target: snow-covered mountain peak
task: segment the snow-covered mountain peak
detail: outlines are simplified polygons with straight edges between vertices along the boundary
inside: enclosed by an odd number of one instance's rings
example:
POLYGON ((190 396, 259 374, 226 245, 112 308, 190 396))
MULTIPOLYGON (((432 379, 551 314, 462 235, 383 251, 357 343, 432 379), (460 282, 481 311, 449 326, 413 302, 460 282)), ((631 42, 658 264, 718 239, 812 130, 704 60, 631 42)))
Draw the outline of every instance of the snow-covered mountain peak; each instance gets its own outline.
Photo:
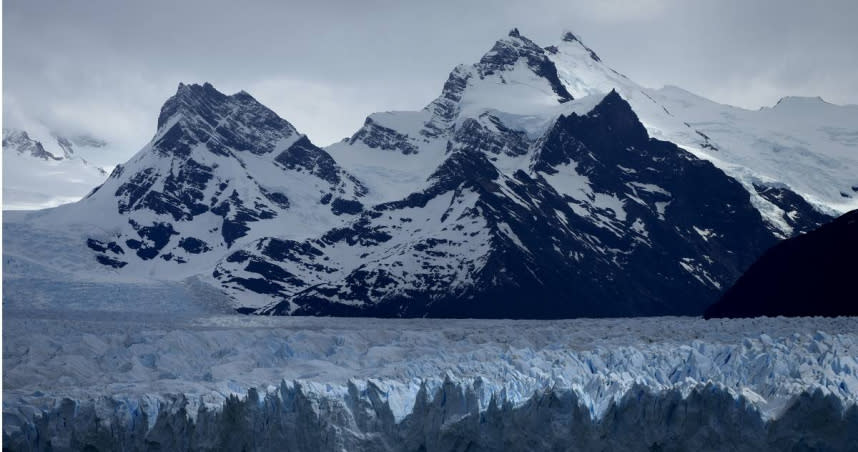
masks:
POLYGON ((813 108, 814 106, 825 105, 832 105, 819 96, 786 96, 779 99, 773 108, 813 108))
POLYGON ((337 161, 368 186, 370 197, 379 202, 390 201, 403 193, 418 190, 426 184, 427 179, 452 151, 462 145, 462 141, 473 140, 497 143, 489 152, 518 157, 525 153, 529 142, 545 131, 553 119, 573 108, 573 98, 564 87, 547 51, 514 29, 498 41, 474 64, 457 66, 451 72, 439 96, 420 111, 375 113, 368 116, 363 127, 349 138, 326 148, 337 161), (503 143, 509 138, 515 143, 503 143))
POLYGON ((562 41, 567 47, 576 44, 586 50, 588 54, 591 59, 597 62, 601 62, 601 60, 597 54, 590 48, 584 44, 578 36, 569 31, 563 32, 562 41))
MULTIPOLYGON (((359 200, 367 192, 362 184, 339 166, 327 152, 317 147, 288 122, 244 92, 226 96, 207 83, 202 85, 180 84, 175 95, 165 102, 158 121, 159 127, 153 139, 127 162, 117 166, 106 181, 78 203, 38 214, 46 224, 69 229, 68 225, 90 225, 82 241, 95 255, 97 262, 122 275, 175 279, 208 270, 215 261, 237 244, 271 235, 302 238, 336 226, 364 208, 359 200)), ((60 267, 76 268, 82 264, 63 262, 60 267)))
POLYGON ((621 97, 615 89, 611 89, 611 91, 600 100, 586 115, 595 118, 599 118, 604 122, 610 124, 611 136, 604 139, 626 139, 632 142, 646 140, 648 137, 647 132, 629 103, 621 97))
POLYGON ((528 83, 520 78, 526 74, 516 74, 516 70, 524 63, 525 67, 534 75, 548 82, 552 91, 556 94, 558 103, 566 102, 573 98, 562 84, 557 75, 557 69, 546 55, 546 50, 539 46, 529 39, 520 34, 516 28, 509 32, 508 36, 497 41, 494 45, 480 60, 474 67, 481 79, 494 75, 498 76, 501 83, 528 83))
MULTIPOLYGON (((692 113, 676 114, 699 100, 665 95, 642 87, 609 68, 573 34, 551 48, 541 48, 514 29, 475 63, 454 68, 440 96, 420 111, 373 113, 352 137, 323 150, 245 91, 226 96, 211 85, 181 85, 162 109, 154 139, 125 164, 118 166, 107 182, 80 203, 35 217, 66 232, 71 218, 87 227, 73 240, 101 273, 172 279, 202 274, 227 292, 245 312, 303 314, 509 316, 620 315, 699 312, 776 238, 812 228, 827 219, 785 186, 750 174, 724 172, 699 157, 730 157, 733 150, 696 128, 692 113), (638 300, 620 305, 601 306, 607 300, 638 300), (540 310, 519 301, 543 300, 540 310)), ((79 254, 41 259, 64 271, 81 267, 79 254)), ((827 131, 849 142, 848 128, 827 131)), ((39 254, 23 243, 15 255, 39 254)), ((784 123, 772 114, 771 124, 784 123)))
POLYGON ((550 59, 555 63, 559 77, 568 91, 577 98, 597 93, 605 93, 613 89, 618 89, 623 97, 633 99, 641 87, 631 81, 623 75, 606 65, 596 53, 571 32, 565 32, 562 37, 560 42, 555 45, 547 47, 550 59))
MULTIPOLYGON (((103 169, 90 164, 76 152, 76 144, 82 141, 77 139, 69 139, 52 132, 38 129, 34 131, 11 128, 4 128, 2 141, 4 186, 3 187, 3 208, 7 210, 25 210, 51 207, 61 204, 78 200, 98 184, 104 181, 106 173, 103 169)), ((81 146, 88 146, 90 142, 82 142, 81 146)))
POLYGON ((13 151, 19 154, 26 155, 45 160, 61 160, 64 156, 58 156, 46 150, 41 142, 31 138, 27 132, 23 130, 8 128, 3 128, 2 147, 5 152, 13 151))

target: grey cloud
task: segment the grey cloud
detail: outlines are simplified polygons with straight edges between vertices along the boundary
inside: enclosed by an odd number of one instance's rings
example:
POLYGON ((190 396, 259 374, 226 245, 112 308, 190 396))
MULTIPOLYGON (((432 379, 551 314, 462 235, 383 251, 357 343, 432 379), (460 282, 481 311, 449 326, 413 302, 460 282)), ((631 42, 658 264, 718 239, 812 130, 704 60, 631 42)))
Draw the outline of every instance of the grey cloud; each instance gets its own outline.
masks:
POLYGON ((151 137, 160 104, 175 91, 178 82, 210 82, 223 91, 248 90, 322 145, 351 134, 372 111, 420 108, 437 95, 448 73, 456 64, 473 62, 513 26, 544 46, 557 41, 563 30, 572 30, 614 68, 647 86, 677 85, 718 101, 751 108, 774 104, 783 95, 819 95, 834 103, 858 103, 857 3, 850 0, 815 3, 795 0, 725 1, 712 2, 671 0, 603 1, 556 0, 395 2, 382 0, 293 2, 173 1, 119 2, 106 0, 62 1, 6 0, 3 4, 4 115, 6 123, 38 121, 58 130, 95 133, 120 145, 115 160, 125 160, 151 137))

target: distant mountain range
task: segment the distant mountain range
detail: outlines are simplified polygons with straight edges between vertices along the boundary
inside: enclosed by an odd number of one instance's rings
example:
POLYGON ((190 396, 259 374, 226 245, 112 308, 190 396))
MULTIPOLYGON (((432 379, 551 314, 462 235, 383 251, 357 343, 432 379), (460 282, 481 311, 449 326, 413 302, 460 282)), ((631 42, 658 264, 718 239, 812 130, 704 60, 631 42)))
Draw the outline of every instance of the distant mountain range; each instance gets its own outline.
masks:
POLYGON ((78 200, 104 181, 107 175, 103 169, 91 164, 78 153, 79 148, 97 149, 105 146, 106 142, 87 136, 80 136, 72 138, 56 135, 44 137, 36 137, 23 130, 4 128, 2 138, 3 160, 3 209, 30 209, 51 207, 78 200))
POLYGON ((76 204, 4 218, 14 231, 39 231, 3 238, 8 274, 52 272, 83 280, 119 279, 141 281, 199 279, 221 289, 239 312, 284 315, 319 315, 555 318, 580 316, 697 315, 717 300, 762 253, 780 240, 811 231, 858 203, 858 106, 834 106, 818 99, 786 98, 772 108, 753 112, 716 104, 676 88, 645 89, 605 65, 595 53, 569 32, 555 45, 542 48, 513 29, 474 64, 455 67, 437 98, 420 111, 374 113, 353 136, 323 149, 245 92, 225 96, 211 85, 181 85, 162 108, 155 137, 129 161, 116 167, 104 183, 76 204), (40 236, 50 245, 33 247, 40 236))

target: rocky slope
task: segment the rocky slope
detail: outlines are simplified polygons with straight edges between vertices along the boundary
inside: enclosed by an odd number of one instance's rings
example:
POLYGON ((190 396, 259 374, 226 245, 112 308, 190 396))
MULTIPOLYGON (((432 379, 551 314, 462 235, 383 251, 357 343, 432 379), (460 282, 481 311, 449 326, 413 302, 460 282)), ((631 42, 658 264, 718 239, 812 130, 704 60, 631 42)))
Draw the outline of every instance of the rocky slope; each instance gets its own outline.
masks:
POLYGON ((787 316, 858 316, 858 291, 855 287, 852 279, 858 269, 858 211, 852 211, 812 232, 781 242, 770 249, 742 275, 717 303, 707 309, 705 314, 707 318, 726 317, 787 316))

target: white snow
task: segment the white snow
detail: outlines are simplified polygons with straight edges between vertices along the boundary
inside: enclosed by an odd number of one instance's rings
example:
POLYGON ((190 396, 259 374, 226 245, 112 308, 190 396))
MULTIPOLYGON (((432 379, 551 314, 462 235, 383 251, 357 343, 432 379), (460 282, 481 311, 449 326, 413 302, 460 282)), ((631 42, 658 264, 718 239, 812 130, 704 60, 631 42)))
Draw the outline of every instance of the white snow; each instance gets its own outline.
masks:
POLYGON ((727 164, 721 168, 729 173, 737 174, 740 167, 749 168, 753 174, 740 176, 753 182, 773 181, 783 183, 812 202, 839 213, 858 208, 858 193, 851 189, 858 184, 858 105, 841 106, 828 103, 818 98, 785 98, 773 107, 753 111, 716 103, 676 87, 669 86, 650 92, 653 97, 693 127, 710 137, 719 150, 699 149, 700 153, 727 164))
POLYGON ((626 221, 626 213, 623 200, 613 194, 597 192, 592 187, 588 177, 578 172, 576 162, 558 166, 554 169, 558 172, 552 174, 540 173, 558 193, 568 196, 571 200, 568 205, 580 216, 593 219, 598 225, 621 235, 625 233, 622 222, 626 221))
MULTIPOLYGON (((16 152, 12 149, 3 149, 3 210, 30 210, 47 208, 79 200, 107 178, 107 175, 94 166, 78 158, 64 158, 60 160, 47 160, 16 152)), ((63 156, 61 152, 55 155, 63 156)))
POLYGON ((628 101, 651 136, 676 143, 701 158, 708 160, 741 182, 751 195, 753 203, 767 221, 787 236, 792 232, 784 218, 785 213, 757 194, 752 183, 771 183, 787 186, 823 211, 835 214, 858 208, 858 193, 851 188, 858 185, 858 105, 841 106, 828 103, 818 98, 785 98, 773 107, 752 111, 716 103, 673 86, 656 89, 645 88, 591 57, 588 50, 578 40, 557 44, 558 52, 548 56, 557 66, 559 76, 569 92, 576 98, 615 90, 628 101))
POLYGON ((704 240, 708 241, 711 236, 715 235, 715 234, 713 230, 706 228, 701 229, 695 226, 693 226, 694 231, 704 239, 704 240))

